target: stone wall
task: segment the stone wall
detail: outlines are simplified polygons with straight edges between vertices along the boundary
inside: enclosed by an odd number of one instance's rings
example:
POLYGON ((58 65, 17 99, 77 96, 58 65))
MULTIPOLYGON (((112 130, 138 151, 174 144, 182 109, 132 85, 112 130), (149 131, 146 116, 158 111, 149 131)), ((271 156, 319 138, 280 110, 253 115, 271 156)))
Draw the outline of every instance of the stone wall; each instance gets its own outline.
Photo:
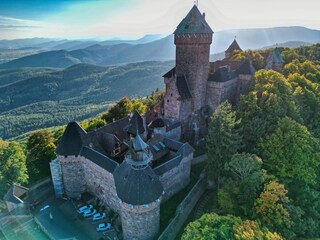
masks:
POLYGON ((235 99, 237 92, 237 82, 238 80, 239 79, 235 78, 226 82, 218 82, 208 81, 207 88, 207 102, 211 110, 213 111, 223 102, 227 100, 231 103, 234 103, 236 99, 235 99))
POLYGON ((237 88, 236 101, 237 103, 240 99, 240 96, 246 94, 248 94, 250 90, 250 86, 251 86, 253 76, 249 74, 240 74, 238 77, 237 88))
POLYGON ((126 204, 122 202, 121 205, 121 213, 120 213, 123 231, 124 240, 150 240, 154 239, 158 236, 160 227, 160 200, 152 203, 144 205, 135 206, 126 204))
POLYGON ((212 34, 187 34, 185 35, 175 35, 176 55, 176 72, 177 76, 185 76, 187 81, 188 86, 192 96, 191 109, 191 113, 199 110, 205 106, 206 84, 208 76, 209 68, 210 45, 212 42, 212 34))
POLYGON ((193 154, 189 154, 189 155, 182 159, 179 165, 176 167, 170 170, 159 176, 159 180, 160 180, 164 188, 164 194, 162 198, 163 202, 164 201, 168 199, 181 190, 190 183, 190 179, 191 161, 193 157, 193 154))
POLYGON ((102 203, 111 207, 113 211, 119 212, 119 199, 117 195, 114 180, 113 174, 107 171, 99 166, 88 160, 84 158, 85 164, 84 173, 86 185, 86 190, 90 193, 99 198, 102 203))
POLYGON ((83 160, 84 158, 80 156, 70 156, 66 157, 62 156, 58 156, 57 160, 58 159, 61 165, 62 175, 65 192, 66 196, 71 198, 80 199, 83 192, 85 192, 85 183, 86 183, 84 174, 83 165, 83 160))
POLYGON ((179 119, 180 117, 180 109, 181 101, 177 99, 180 97, 176 86, 175 79, 176 78, 165 78, 166 87, 166 91, 164 97, 164 115, 168 118, 172 118, 179 119))
POLYGON ((203 194, 205 191, 207 186, 206 181, 206 177, 205 179, 204 174, 201 174, 200 178, 198 181, 185 198, 176 209, 176 213, 174 217, 166 228, 161 234, 158 239, 159 240, 170 240, 175 239, 178 234, 183 226, 184 223, 189 216, 192 210, 197 203, 199 199, 203 194))

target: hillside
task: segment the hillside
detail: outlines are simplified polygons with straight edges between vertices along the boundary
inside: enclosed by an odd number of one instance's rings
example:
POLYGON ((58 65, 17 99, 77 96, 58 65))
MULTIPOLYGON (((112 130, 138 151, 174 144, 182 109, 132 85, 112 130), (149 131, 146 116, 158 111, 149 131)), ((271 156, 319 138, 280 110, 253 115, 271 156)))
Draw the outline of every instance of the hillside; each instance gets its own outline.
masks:
POLYGON ((148 95, 157 88, 162 89, 164 84, 161 76, 173 66, 173 62, 144 62, 118 66, 102 67, 84 64, 79 64, 62 70, 46 69, 37 69, 33 72, 29 69, 22 69, 7 71, 0 71, 0 136, 5 139, 19 135, 27 131, 51 126, 64 124, 73 119, 81 120, 97 114, 107 110, 109 105, 124 96, 135 97, 148 95), (16 79, 10 84, 8 84, 9 79, 16 79))
MULTIPOLYGON (((159 61, 174 59, 175 52, 175 48, 173 40, 173 34, 159 40, 151 41, 157 39, 158 35, 151 35, 138 40, 110 40, 101 42, 61 41, 57 44, 49 49, 60 49, 58 50, 43 52, 23 57, 1 64, 0 68, 5 69, 27 67, 53 67, 64 68, 75 64, 82 63, 93 64, 105 66, 134 62, 151 61, 159 61)), ((224 52, 233 40, 235 36, 242 49, 257 49, 278 44, 289 47, 296 47, 310 43, 315 43, 320 42, 320 31, 299 27, 278 27, 280 28, 257 29, 246 29, 222 31, 215 33, 213 43, 211 46, 211 53, 214 54, 224 52)), ((47 43, 42 43, 37 46, 45 47, 47 43)))

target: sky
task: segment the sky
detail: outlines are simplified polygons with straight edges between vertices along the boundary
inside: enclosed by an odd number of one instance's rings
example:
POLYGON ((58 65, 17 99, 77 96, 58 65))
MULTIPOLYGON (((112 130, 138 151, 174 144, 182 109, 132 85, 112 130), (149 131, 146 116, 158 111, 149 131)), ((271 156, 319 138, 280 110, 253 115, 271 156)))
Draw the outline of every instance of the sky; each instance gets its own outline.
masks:
MULTIPOLYGON (((115 37, 126 38, 137 38, 147 34, 161 34, 166 35, 172 33, 183 18, 193 6, 195 0, 0 0, 0 39, 10 39, 40 37, 77 39, 106 39, 115 37)), ((214 31, 219 31, 231 29, 260 28, 283 26, 303 26, 314 29, 320 29, 320 0, 198 0, 198 6, 201 12, 206 12, 206 20, 214 31)))

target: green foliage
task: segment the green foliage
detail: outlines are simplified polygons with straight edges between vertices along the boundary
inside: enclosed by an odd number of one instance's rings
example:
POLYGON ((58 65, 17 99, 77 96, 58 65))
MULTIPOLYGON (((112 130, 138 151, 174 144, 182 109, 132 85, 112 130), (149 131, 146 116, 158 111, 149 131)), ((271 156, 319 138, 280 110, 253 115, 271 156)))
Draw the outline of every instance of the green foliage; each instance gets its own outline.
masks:
POLYGON ((285 189, 284 185, 278 183, 273 181, 265 185, 264 190, 260 195, 258 199, 257 198, 254 205, 255 207, 255 214, 258 219, 266 226, 270 229, 274 231, 278 231, 281 233, 287 233, 289 228, 292 226, 292 222, 290 218, 289 212, 285 206, 289 201, 288 197, 286 196, 288 191, 285 189))
POLYGON ((88 132, 94 130, 95 130, 102 127, 106 125, 106 123, 104 119, 98 118, 93 118, 88 121, 85 121, 81 122, 81 127, 83 128, 88 132))
POLYGON ((271 232, 266 228, 261 228, 258 222, 254 221, 246 220, 241 222, 241 224, 237 224, 233 227, 235 238, 237 240, 282 240, 283 238, 279 234, 275 232, 271 232))
POLYGON ((13 183, 22 184, 27 183, 28 179, 27 169, 26 164, 26 157, 20 145, 16 142, 11 142, 7 143, 3 143, 0 152, 0 194, 2 197, 13 183))
POLYGON ((297 73, 289 75, 288 80, 292 86, 294 91, 293 95, 297 104, 300 116, 302 117, 304 125, 308 127, 308 128, 315 136, 320 137, 320 110, 319 112, 320 106, 320 88, 319 84, 313 82, 302 76, 297 73))
POLYGON ((288 116, 298 121, 302 121, 294 99, 292 86, 284 76, 272 70, 267 71, 261 70, 255 74, 255 80, 253 89, 247 96, 242 96, 237 107, 237 116, 242 119, 241 124, 243 134, 244 150, 248 152, 252 152, 258 140, 274 130, 275 126, 280 118, 288 116))
POLYGON ((320 65, 316 65, 316 64, 309 60, 307 60, 301 63, 299 61, 295 60, 294 61, 284 66, 284 70, 283 71, 285 76, 287 77, 291 74, 297 73, 301 75, 303 75, 309 80, 315 83, 319 83, 320 81, 320 65))
POLYGON ((54 139, 52 133, 46 130, 38 130, 40 131, 33 132, 28 138, 26 146, 27 154, 27 165, 30 178, 30 182, 34 182, 50 175, 50 169, 49 162, 56 157, 55 152, 56 146, 55 148, 54 139))
POLYGON ((225 169, 232 173, 232 179, 219 190, 218 195, 218 203, 221 208, 225 213, 234 214, 247 217, 252 217, 252 210, 255 199, 258 197, 262 189, 263 184, 266 178, 266 174, 264 170, 261 170, 262 160, 254 154, 242 153, 233 155, 231 161, 225 164, 225 169))
POLYGON ((241 145, 241 139, 238 132, 236 128, 239 123, 236 119, 235 113, 232 109, 231 103, 225 102, 218 107, 210 118, 209 131, 207 138, 207 151, 208 159, 207 163, 208 177, 209 179, 214 181, 219 188, 220 179, 224 174, 224 165, 231 160, 232 155, 235 154, 241 145))
POLYGON ((319 140, 313 137, 306 127, 287 117, 281 120, 280 120, 274 132, 259 143, 258 150, 264 160, 264 163, 268 170, 287 183, 290 183, 294 181, 299 181, 304 183, 313 185, 317 183, 317 176, 319 169, 320 150, 319 148, 320 144, 319 140))
POLYGON ((264 66, 265 65, 263 56, 261 55, 259 51, 255 51, 251 50, 243 51, 235 50, 233 53, 232 60, 242 61, 246 59, 250 59, 252 61, 252 65, 254 66, 256 70, 259 70, 263 68, 264 66))
POLYGON ((181 240, 220 240, 225 239, 248 240, 254 240, 258 239, 267 240, 282 240, 282 238, 279 234, 270 232, 267 228, 261 228, 258 222, 252 221, 247 220, 243 221, 238 217, 230 215, 224 216, 220 216, 214 213, 205 214, 199 219, 195 221, 188 224, 182 236, 181 240))

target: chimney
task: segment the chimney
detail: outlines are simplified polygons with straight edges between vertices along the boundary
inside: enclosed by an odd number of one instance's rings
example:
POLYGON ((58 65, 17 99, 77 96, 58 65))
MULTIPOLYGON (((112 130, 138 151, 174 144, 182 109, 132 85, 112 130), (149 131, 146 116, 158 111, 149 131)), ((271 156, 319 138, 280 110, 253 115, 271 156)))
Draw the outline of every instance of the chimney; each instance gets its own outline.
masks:
POLYGON ((205 12, 203 12, 203 17, 205 20, 205 12))

